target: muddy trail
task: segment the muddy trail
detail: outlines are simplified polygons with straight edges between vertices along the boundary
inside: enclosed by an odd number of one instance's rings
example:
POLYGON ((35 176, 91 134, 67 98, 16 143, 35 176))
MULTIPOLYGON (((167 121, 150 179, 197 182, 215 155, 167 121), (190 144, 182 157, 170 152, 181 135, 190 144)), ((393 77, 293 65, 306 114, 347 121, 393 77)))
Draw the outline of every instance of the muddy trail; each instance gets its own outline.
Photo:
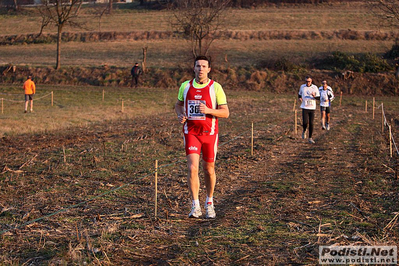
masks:
MULTIPOLYGON (((182 147, 181 128, 169 112, 152 119, 144 116, 133 120, 122 120, 41 135, 5 137, 0 142, 0 209, 0 228, 2 235, 0 262, 6 264, 53 265, 80 265, 84 263, 103 265, 306 265, 318 263, 318 246, 323 245, 398 245, 397 215, 398 207, 398 171, 397 156, 389 159, 386 136, 381 131, 380 121, 357 106, 338 107, 333 110, 331 130, 325 131, 318 126, 320 114, 316 114, 315 145, 300 138, 301 126, 294 135, 290 115, 284 108, 253 104, 244 106, 232 103, 231 108, 242 108, 235 118, 221 123, 220 147, 217 162, 217 182, 215 196, 216 220, 187 219, 190 204, 186 184, 186 166, 182 147), (254 112, 261 114, 255 119, 253 156, 250 147, 250 134, 243 129, 249 124, 245 114, 254 112), (160 157, 158 175, 157 218, 154 214, 154 161, 160 157)), ((204 202, 205 192, 202 186, 200 201, 204 202)))

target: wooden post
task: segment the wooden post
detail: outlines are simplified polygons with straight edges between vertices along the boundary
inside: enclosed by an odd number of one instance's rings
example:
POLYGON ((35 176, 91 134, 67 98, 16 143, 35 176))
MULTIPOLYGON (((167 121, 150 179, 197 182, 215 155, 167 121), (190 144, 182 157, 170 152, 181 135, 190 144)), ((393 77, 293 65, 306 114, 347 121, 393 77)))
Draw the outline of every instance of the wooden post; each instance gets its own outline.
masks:
POLYGON ((143 72, 146 72, 146 62, 147 56, 148 46, 144 46, 146 47, 143 47, 143 57, 142 68, 143 72))
POLYGON ((374 121, 375 118, 375 97, 373 97, 372 112, 372 117, 374 121))
POLYGON ((2 115, 4 113, 3 100, 5 99, 1 98, 1 111, 2 115))
POLYGON ((342 98, 342 94, 343 94, 341 90, 340 95, 340 99, 339 106, 341 107, 342 98))
POLYGON ((393 153, 392 144, 392 136, 391 125, 387 126, 389 127, 389 141, 390 157, 392 158, 393 153))
POLYGON ((103 90, 102 93, 102 100, 104 103, 105 90, 103 90))
POLYGON ((381 126, 382 134, 384 131, 384 116, 383 103, 381 103, 381 126))
POLYGON ((367 114, 367 99, 365 102, 365 111, 367 114))
POLYGON ((66 157, 65 146, 63 146, 63 160, 65 164, 66 162, 66 157))
POLYGON ((254 129, 253 131, 254 126, 253 125, 253 121, 252 123, 251 138, 251 156, 253 156, 253 147, 254 141, 253 137, 254 133, 253 135, 254 129))
POLYGON ((294 134, 297 135, 297 110, 295 110, 294 113, 294 134))
POLYGON ((121 110, 122 114, 124 111, 124 102, 122 98, 122 103, 121 110))
POLYGON ((293 111, 296 109, 296 100, 297 102, 296 97, 294 100, 293 111))
POLYGON ((51 106, 53 106, 53 91, 51 91, 51 106))
POLYGON ((155 217, 157 217, 157 190, 158 192, 157 186, 157 182, 158 166, 158 160, 155 160, 155 217))

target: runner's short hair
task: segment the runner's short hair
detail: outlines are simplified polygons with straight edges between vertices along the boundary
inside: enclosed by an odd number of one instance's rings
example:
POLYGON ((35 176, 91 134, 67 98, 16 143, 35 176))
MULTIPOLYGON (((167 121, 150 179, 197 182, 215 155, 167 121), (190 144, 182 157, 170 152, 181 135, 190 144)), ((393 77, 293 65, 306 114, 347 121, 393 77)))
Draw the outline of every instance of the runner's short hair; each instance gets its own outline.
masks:
POLYGON ((201 55, 199 57, 198 55, 195 59, 194 63, 194 67, 196 63, 198 60, 204 60, 208 62, 208 66, 211 67, 211 63, 209 58, 205 56, 201 55))

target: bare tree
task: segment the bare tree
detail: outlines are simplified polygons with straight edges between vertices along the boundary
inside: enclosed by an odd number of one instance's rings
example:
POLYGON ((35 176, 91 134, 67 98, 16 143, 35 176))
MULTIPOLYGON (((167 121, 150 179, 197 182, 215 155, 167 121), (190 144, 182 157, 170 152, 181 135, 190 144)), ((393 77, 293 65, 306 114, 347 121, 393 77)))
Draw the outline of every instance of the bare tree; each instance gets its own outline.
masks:
POLYGON ((109 0, 108 5, 108 14, 112 14, 113 6, 113 0, 109 0))
POLYGON ((221 28, 223 24, 225 16, 224 16, 231 0, 177 0, 172 3, 170 7, 173 12, 173 18, 171 23, 172 27, 181 32, 186 36, 191 43, 193 56, 202 55, 207 55, 211 45, 215 38, 214 33, 221 28))
POLYGON ((57 48, 56 69, 59 69, 61 64, 60 62, 61 50, 61 39, 63 30, 66 25, 69 25, 75 27, 83 27, 83 24, 76 21, 82 4, 83 0, 42 0, 43 5, 38 8, 40 13, 42 17, 42 22, 41 29, 39 35, 41 34, 44 28, 48 26, 54 24, 57 28, 57 48))
POLYGON ((19 7, 17 0, 13 0, 14 6, 14 10, 17 11, 18 11, 19 7))
POLYGON ((399 0, 368 0, 368 3, 372 12, 379 18, 380 18, 380 22, 384 24, 388 24, 390 26, 395 26, 399 25, 399 0))

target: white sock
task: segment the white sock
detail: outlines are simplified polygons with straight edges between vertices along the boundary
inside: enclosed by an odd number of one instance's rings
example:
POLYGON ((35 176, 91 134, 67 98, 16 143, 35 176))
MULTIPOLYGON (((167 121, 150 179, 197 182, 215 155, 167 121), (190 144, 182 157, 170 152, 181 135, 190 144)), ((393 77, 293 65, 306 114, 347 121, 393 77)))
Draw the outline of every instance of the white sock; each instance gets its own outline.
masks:
POLYGON ((209 204, 213 204, 213 197, 208 197, 207 195, 206 201, 206 205, 209 204))
POLYGON ((200 206, 199 199, 194 200, 192 201, 192 205, 193 207, 196 206, 200 206))

